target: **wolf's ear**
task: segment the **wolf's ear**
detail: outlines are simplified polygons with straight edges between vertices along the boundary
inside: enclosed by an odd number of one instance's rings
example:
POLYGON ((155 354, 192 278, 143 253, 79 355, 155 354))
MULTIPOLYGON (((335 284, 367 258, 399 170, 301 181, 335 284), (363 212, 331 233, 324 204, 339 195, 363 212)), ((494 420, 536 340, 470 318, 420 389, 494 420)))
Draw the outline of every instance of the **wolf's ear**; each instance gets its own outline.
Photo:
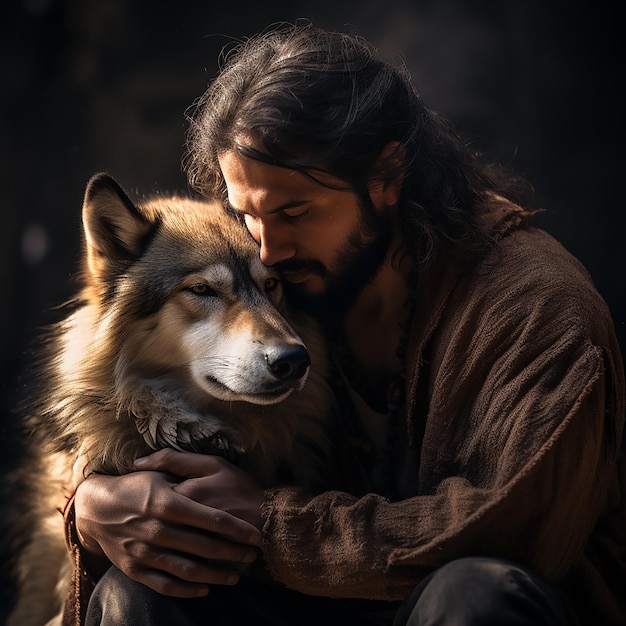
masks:
POLYGON ((118 272, 140 256, 156 223, 150 220, 138 210, 115 180, 105 173, 93 175, 87 186, 83 203, 82 216, 86 245, 88 271, 95 277, 104 278, 118 272))

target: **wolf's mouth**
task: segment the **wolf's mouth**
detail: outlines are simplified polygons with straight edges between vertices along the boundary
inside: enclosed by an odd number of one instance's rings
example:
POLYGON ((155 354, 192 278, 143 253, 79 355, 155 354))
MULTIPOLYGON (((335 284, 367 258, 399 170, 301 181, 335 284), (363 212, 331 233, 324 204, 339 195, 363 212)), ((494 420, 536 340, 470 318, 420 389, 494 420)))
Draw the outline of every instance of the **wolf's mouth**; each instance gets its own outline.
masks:
POLYGON ((209 383, 211 385, 226 393, 232 393, 232 390, 217 379, 211 376, 207 375, 206 374, 205 378, 209 383))
POLYGON ((243 400, 250 402, 250 398, 257 398, 264 403, 271 403, 272 400, 276 400, 284 396, 294 390, 294 385, 285 385, 262 392, 256 392, 244 393, 236 392, 226 385, 214 377, 207 375, 205 378, 210 384, 221 392, 230 396, 235 395, 244 396, 248 400, 243 400))
POLYGON ((270 392, 255 394, 254 395, 260 399, 264 399, 266 401, 279 398, 292 391, 293 391, 293 387, 282 387, 270 392))

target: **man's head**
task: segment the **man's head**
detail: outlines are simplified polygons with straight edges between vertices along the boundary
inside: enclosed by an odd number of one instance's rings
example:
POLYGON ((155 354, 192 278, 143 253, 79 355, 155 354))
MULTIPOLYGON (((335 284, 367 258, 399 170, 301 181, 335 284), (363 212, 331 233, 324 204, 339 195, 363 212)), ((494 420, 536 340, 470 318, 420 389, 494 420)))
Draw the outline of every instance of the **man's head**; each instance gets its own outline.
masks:
POLYGON ((224 196, 225 186, 218 160, 220 153, 236 147, 249 157, 295 169, 311 172, 322 170, 341 180, 343 185, 363 194, 372 176, 384 181, 397 179, 402 162, 390 153, 384 161, 379 159, 386 145, 393 141, 399 146, 406 143, 415 130, 416 97, 404 72, 378 59, 370 45, 358 37, 316 29, 308 26, 292 27, 285 26, 251 39, 229 54, 222 70, 201 99, 191 127, 187 166, 192 186, 208 196, 224 196), (254 138, 254 146, 249 145, 244 138, 254 138))
MULTIPOLYGON (((358 36, 329 32, 306 25, 280 27, 246 41, 226 56, 223 68, 200 100, 191 124, 186 165, 191 185, 206 196, 217 197, 245 215, 255 215, 231 197, 231 184, 224 172, 225 158, 245 160, 257 168, 272 168, 299 176, 299 183, 314 182, 336 192, 352 194, 363 216, 377 217, 373 230, 386 229, 392 217, 384 214, 393 207, 395 232, 401 240, 402 252, 413 257, 416 268, 424 267, 444 251, 445 257, 462 263, 484 250, 487 241, 473 220, 476 207, 484 201, 486 191, 498 186, 442 118, 426 107, 412 86, 406 68, 381 60, 372 46, 358 36), (371 190, 395 193, 395 201, 378 203, 371 190)), ((364 237, 353 232, 352 241, 360 251, 376 238, 371 232, 364 237)), ((344 246, 334 246, 333 259, 352 258, 344 246)), ((343 220, 344 204, 337 202, 335 220, 343 220)), ((287 260, 267 253, 266 262, 275 263, 287 260)), ((264 223, 266 240, 270 241, 275 231, 264 223)), ((372 250, 354 262, 360 268, 372 250)), ((335 241, 331 230, 326 231, 329 242, 335 241)), ((302 251, 293 258, 307 260, 302 251)), ((382 238, 375 243, 382 248, 382 238)))

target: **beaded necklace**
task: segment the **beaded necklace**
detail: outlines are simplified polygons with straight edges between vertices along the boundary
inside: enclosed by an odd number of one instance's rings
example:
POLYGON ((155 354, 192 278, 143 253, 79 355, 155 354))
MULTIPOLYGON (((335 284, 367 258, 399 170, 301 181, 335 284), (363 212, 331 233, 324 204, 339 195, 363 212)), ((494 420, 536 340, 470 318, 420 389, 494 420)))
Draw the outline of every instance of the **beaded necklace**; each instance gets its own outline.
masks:
POLYGON ((404 302, 404 315, 399 324, 401 332, 394 356, 395 364, 395 371, 389 383, 386 396, 385 421, 386 429, 384 446, 380 449, 376 447, 367 433, 361 420, 357 414, 350 393, 349 387, 364 398, 364 385, 359 373, 358 366, 342 335, 336 332, 330 338, 336 371, 330 376, 339 406, 341 421, 347 445, 353 451, 366 473, 370 474, 376 466, 381 468, 384 494, 391 499, 398 498, 398 490, 395 477, 396 463, 396 447, 400 430, 400 418, 406 403, 406 358, 409 334, 415 306, 415 298, 411 296, 404 302))

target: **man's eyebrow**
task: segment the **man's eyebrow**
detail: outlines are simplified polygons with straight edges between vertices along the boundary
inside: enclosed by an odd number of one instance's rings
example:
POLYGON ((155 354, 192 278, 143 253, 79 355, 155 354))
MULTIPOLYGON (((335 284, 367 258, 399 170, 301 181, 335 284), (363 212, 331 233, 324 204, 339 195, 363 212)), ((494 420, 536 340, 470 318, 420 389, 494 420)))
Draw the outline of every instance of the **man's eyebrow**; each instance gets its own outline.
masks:
MULTIPOLYGON (((291 200, 267 212, 266 215, 271 215, 279 213, 289 209, 296 208, 308 204, 311 200, 291 200)), ((232 205, 232 203, 227 198, 226 203, 226 207, 227 211, 231 212, 237 215, 241 215, 247 213, 239 209, 232 205)))

